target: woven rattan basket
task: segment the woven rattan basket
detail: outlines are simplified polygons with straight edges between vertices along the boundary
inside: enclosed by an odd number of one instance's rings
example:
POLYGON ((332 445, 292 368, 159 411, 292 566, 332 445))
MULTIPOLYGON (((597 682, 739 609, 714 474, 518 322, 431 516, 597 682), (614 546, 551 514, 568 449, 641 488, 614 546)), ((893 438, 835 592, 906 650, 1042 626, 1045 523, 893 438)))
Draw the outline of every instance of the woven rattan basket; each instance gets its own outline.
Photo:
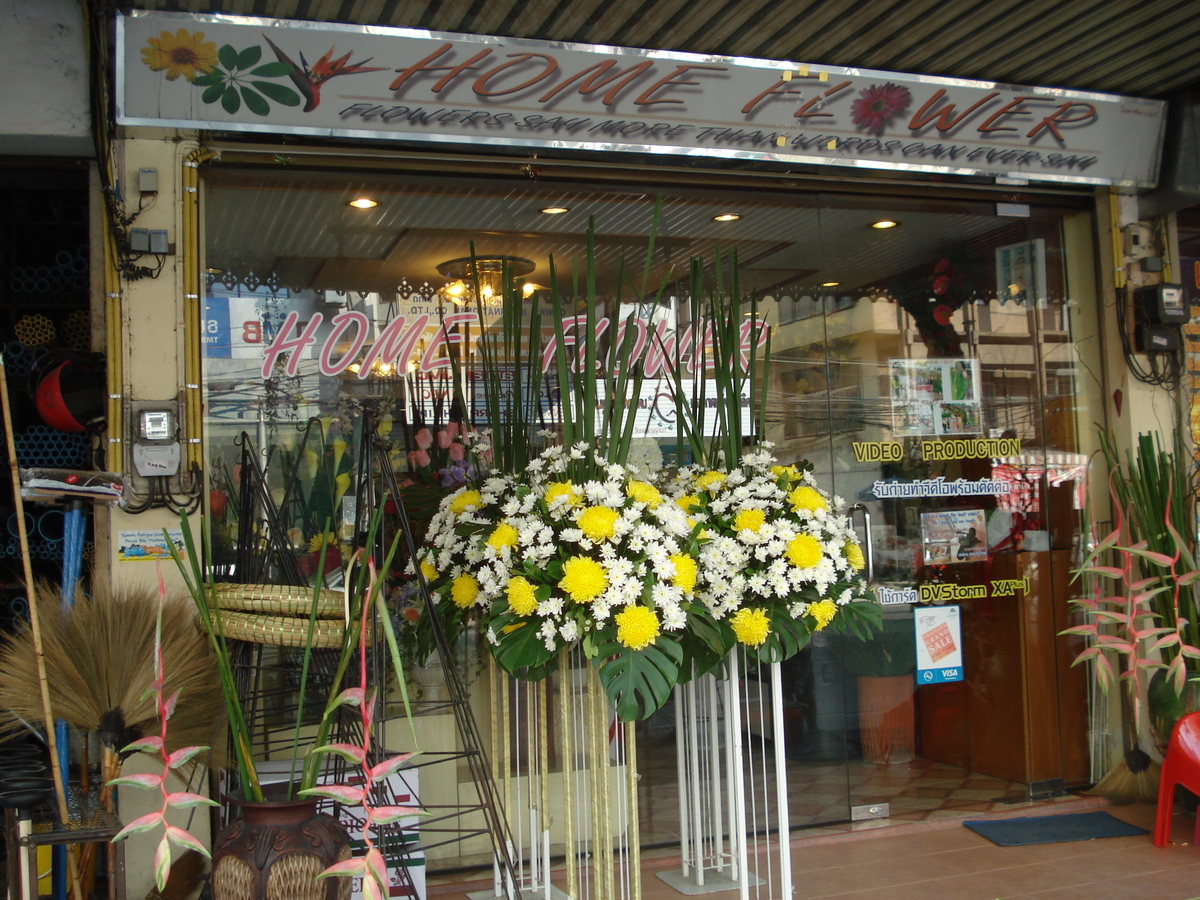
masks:
MULTIPOLYGON (((270 615, 307 617, 313 602, 313 588, 305 586, 258 584, 217 583, 213 588, 213 605, 220 609, 253 612, 270 615)), ((345 603, 342 591, 322 589, 318 592, 316 615, 320 618, 344 618, 345 603)))
POLYGON ((312 641, 308 641, 309 619, 292 616, 282 616, 223 610, 219 612, 220 626, 225 637, 255 643, 287 647, 337 648, 342 645, 345 628, 343 620, 318 619, 313 622, 312 641))

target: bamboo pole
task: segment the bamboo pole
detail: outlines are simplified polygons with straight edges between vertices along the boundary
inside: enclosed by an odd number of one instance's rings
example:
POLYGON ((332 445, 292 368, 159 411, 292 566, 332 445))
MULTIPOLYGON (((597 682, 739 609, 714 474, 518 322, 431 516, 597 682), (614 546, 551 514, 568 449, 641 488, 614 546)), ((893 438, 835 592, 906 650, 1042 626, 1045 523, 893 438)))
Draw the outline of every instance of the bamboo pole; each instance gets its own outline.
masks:
MULTIPOLYGON (((34 646, 47 740, 50 752, 52 774, 60 821, 64 828, 69 820, 64 779, 58 752, 39 621, 39 607, 30 556, 19 470, 15 444, 4 356, 0 354, 0 406, 2 410, 12 483, 14 508, 18 525, 18 535, 28 598, 30 625, 34 646)), ((68 875, 75 900, 84 900, 74 855, 67 853, 68 875)))

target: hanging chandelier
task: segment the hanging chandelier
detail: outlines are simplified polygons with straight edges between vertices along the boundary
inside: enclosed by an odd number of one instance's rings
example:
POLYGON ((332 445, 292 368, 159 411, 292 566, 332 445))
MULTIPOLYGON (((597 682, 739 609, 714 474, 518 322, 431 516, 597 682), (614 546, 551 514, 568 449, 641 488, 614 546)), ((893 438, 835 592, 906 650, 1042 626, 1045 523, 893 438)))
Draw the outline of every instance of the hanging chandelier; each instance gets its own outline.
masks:
MULTIPOLYGON (((462 305, 474 299, 475 284, 479 285, 479 300, 485 303, 502 296, 504 275, 506 268, 510 278, 520 278, 534 271, 536 267, 534 262, 525 258, 505 255, 458 258, 439 263, 436 267, 440 274, 452 280, 439 291, 454 304, 462 305)), ((522 289, 527 296, 533 286, 528 284, 522 289)))

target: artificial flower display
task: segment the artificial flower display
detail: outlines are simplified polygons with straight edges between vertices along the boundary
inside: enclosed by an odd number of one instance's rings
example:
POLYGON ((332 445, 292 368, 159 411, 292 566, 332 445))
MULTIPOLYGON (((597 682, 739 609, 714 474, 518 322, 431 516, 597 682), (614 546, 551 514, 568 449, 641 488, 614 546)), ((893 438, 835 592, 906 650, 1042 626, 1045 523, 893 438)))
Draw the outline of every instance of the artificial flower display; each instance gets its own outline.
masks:
POLYGON ((841 500, 824 494, 809 471, 797 466, 779 466, 768 445, 744 454, 738 466, 724 471, 693 467, 681 471, 672 488, 675 503, 701 527, 696 593, 711 618, 723 628, 728 627, 736 641, 761 660, 775 662, 790 657, 806 644, 810 635, 831 625, 856 629, 869 623, 878 610, 863 574, 864 557, 841 500))

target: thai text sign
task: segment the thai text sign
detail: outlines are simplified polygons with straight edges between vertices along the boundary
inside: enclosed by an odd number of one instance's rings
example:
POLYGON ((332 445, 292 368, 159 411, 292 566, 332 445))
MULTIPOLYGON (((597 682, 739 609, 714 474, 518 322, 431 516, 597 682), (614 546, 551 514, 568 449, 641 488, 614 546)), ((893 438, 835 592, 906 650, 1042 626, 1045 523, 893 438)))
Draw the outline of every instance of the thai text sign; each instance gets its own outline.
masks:
POLYGON ((1166 104, 1146 99, 773 61, 348 25, 135 11, 118 19, 118 122, 130 124, 343 137, 686 154, 1151 187, 1156 179, 1166 104))

